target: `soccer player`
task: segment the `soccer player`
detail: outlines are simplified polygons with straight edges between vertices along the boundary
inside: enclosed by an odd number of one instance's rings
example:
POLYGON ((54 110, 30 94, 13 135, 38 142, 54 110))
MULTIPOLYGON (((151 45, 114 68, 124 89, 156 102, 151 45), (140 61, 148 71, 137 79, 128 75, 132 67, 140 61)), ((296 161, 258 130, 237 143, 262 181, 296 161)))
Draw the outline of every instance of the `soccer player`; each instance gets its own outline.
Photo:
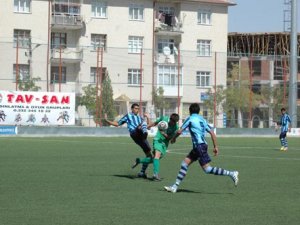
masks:
POLYGON ((159 122, 164 121, 168 123, 168 129, 164 131, 158 129, 158 130, 153 140, 153 154, 154 158, 150 157, 142 158, 137 158, 135 164, 131 167, 134 168, 140 163, 144 163, 142 164, 149 163, 147 164, 153 163, 153 180, 156 181, 161 181, 160 176, 159 178, 160 164, 160 159, 161 159, 165 156, 169 143, 169 142, 175 135, 179 127, 178 128, 179 115, 175 113, 173 113, 170 117, 164 116, 163 116, 159 118, 154 122, 148 125, 148 129, 154 126, 158 125, 159 122))
MULTIPOLYGON (((151 152, 151 148, 147 140, 148 133, 147 130, 147 125, 149 121, 147 113, 143 115, 147 118, 147 123, 139 114, 139 105, 135 103, 131 105, 131 112, 122 117, 118 122, 116 121, 111 121, 105 118, 106 122, 111 125, 117 127, 122 125, 127 122, 127 128, 133 141, 142 148, 147 158, 148 157, 152 157, 151 152)), ((138 177, 147 178, 147 176, 145 172, 148 166, 148 163, 144 163, 141 170, 138 174, 138 177)))
POLYGON ((280 151, 287 151, 288 149, 288 142, 286 136, 287 132, 290 132, 291 128, 291 119, 289 115, 287 113, 285 108, 281 108, 281 120, 279 124, 281 127, 281 132, 279 136, 280 141, 281 145, 280 151))
POLYGON ((225 176, 229 176, 233 181, 236 187, 238 183, 238 171, 230 171, 217 167, 213 167, 210 165, 211 159, 207 151, 208 147, 205 137, 205 133, 208 132, 211 136, 214 147, 213 151, 215 156, 217 156, 219 151, 217 145, 216 136, 211 127, 203 117, 199 115, 200 109, 199 105, 196 103, 192 103, 189 108, 190 116, 186 119, 181 127, 177 132, 175 136, 172 138, 171 142, 175 142, 176 138, 186 129, 189 128, 193 145, 193 148, 190 152, 182 162, 181 167, 178 173, 177 178, 174 184, 170 186, 165 186, 164 189, 169 192, 177 192, 178 187, 183 180, 186 175, 188 168, 191 164, 197 160, 205 173, 210 174, 225 176))

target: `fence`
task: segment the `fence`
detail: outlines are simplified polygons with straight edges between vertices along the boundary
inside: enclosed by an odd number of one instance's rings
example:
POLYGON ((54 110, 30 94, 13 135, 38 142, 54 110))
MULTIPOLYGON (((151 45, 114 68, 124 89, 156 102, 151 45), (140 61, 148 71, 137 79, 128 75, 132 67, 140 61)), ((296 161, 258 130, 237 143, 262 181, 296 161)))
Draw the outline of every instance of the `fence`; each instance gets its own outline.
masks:
MULTIPOLYGON (((100 49, 90 46, 80 46, 73 44, 54 49, 48 51, 47 45, 42 43, 30 43, 26 48, 18 48, 13 42, 0 41, 0 90, 20 90, 20 82, 24 84, 36 77, 42 78, 34 84, 39 87, 41 91, 70 92, 75 92, 78 97, 84 95, 82 88, 90 84, 99 89, 97 93, 101 98, 103 80, 109 75, 113 92, 114 106, 117 112, 116 120, 130 110, 130 105, 134 102, 140 103, 143 111, 148 111, 153 119, 162 114, 169 115, 174 112, 178 112, 183 120, 189 115, 188 106, 194 102, 198 102, 204 117, 211 123, 217 127, 251 127, 266 128, 273 127, 278 120, 281 107, 288 107, 289 73, 289 60, 286 56, 234 55, 227 56, 226 52, 213 52, 210 46, 206 47, 199 45, 197 50, 180 49, 172 43, 158 45, 157 50, 147 49, 141 49, 133 45, 126 48, 112 48, 104 47, 100 49), (161 86, 164 90, 162 103, 153 100, 153 92, 161 86)), ((94 115, 83 107, 78 107, 77 112, 76 124, 84 126, 97 126, 94 122, 94 115)), ((298 100, 295 104, 299 105, 300 89, 298 83, 298 100)))

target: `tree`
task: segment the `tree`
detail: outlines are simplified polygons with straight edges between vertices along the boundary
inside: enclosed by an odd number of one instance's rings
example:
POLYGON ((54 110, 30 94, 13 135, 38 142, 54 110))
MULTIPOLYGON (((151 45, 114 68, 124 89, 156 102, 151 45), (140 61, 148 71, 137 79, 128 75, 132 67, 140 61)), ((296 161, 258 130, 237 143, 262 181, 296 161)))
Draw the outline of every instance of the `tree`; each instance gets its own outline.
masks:
MULTIPOLYGON (((94 121, 99 124, 99 119, 101 119, 103 125, 106 126, 108 125, 104 120, 103 118, 106 113, 109 119, 110 118, 114 118, 117 114, 115 109, 114 107, 113 94, 113 90, 111 85, 111 81, 107 73, 102 84, 102 112, 102 118, 97 118, 96 111, 96 86, 94 85, 90 85, 83 87, 83 91, 84 93, 81 97, 77 98, 79 99, 79 104, 77 105, 84 105, 88 111, 90 115, 94 115, 94 121)), ((100 96, 98 96, 98 102, 100 102, 100 96)))
MULTIPOLYGON (((102 88, 102 114, 103 116, 106 114, 108 118, 114 118, 117 114, 116 110, 114 106, 113 93, 112 85, 111 84, 111 80, 107 73, 104 80, 103 79, 102 88)), ((105 120, 102 120, 102 124, 105 126, 106 126, 110 125, 106 123, 105 120)))
POLYGON ((209 119, 210 117, 209 122, 213 122, 213 116, 215 104, 216 104, 216 115, 219 115, 219 111, 220 107, 224 101, 225 97, 225 91, 222 85, 218 85, 215 93, 211 88, 207 91, 208 99, 204 100, 204 105, 208 110, 210 112, 209 119), (216 93, 216 100, 214 94, 215 95, 216 93), (215 103, 215 99, 216 101, 215 103))
POLYGON ((164 97, 164 91, 163 87, 160 87, 156 89, 155 90, 152 94, 153 96, 153 101, 155 108, 156 116, 160 116, 156 114, 159 112, 160 115, 163 115, 163 111, 164 107, 165 109, 170 107, 170 105, 166 100, 164 97))
POLYGON ((22 91, 38 91, 42 88, 38 86, 37 87, 36 82, 41 81, 41 78, 39 77, 35 77, 37 78, 30 78, 25 80, 21 79, 18 79, 18 89, 22 91))
POLYGON ((228 72, 227 87, 225 93, 226 97, 225 98, 226 100, 223 105, 224 110, 227 114, 231 122, 231 126, 236 127, 234 126, 238 125, 238 127, 243 127, 243 116, 242 112, 248 112, 250 105, 250 94, 252 95, 251 108, 250 110, 252 110, 260 105, 262 101, 262 96, 252 92, 252 86, 250 91, 249 84, 249 67, 243 67, 241 71, 238 63, 232 63, 232 69, 228 72), (237 121, 235 114, 237 111, 237 121))

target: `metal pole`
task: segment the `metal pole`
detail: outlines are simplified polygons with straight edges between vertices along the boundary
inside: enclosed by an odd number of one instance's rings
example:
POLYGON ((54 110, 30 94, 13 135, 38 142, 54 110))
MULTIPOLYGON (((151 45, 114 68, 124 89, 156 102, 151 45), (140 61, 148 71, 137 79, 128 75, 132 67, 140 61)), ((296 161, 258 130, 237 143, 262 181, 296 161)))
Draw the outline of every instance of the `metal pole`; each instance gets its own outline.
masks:
POLYGON ((61 88, 62 74, 62 47, 60 43, 60 54, 59 69, 59 92, 61 92, 61 88))
POLYGON ((214 95, 214 126, 216 129, 216 112, 217 114, 216 110, 217 100, 216 102, 217 87, 216 82, 217 84, 216 80, 217 76, 216 72, 217 74, 217 65, 216 67, 217 59, 217 53, 215 52, 215 70, 214 74, 215 72, 214 79, 214 90, 215 88, 214 95))
POLYGON ((180 102, 181 104, 180 99, 180 73, 181 75, 180 71, 181 73, 180 60, 180 53, 181 55, 180 51, 180 47, 178 45, 178 70, 177 68, 178 72, 178 82, 177 80, 178 84, 178 94, 177 98, 178 104, 177 102, 178 108, 178 115, 180 115, 180 102))
POLYGON ((142 58, 143 52, 141 47, 140 52, 140 99, 139 103, 140 109, 140 115, 144 114, 143 113, 142 98, 142 79, 143 75, 142 77, 143 71, 142 58))
POLYGON ((100 81, 99 79, 100 85, 100 94, 99 98, 100 96, 99 101, 99 126, 102 127, 102 121, 101 123, 102 113, 102 90, 103 92, 102 88, 103 72, 103 48, 101 45, 101 57, 100 72, 100 81))
POLYGON ((48 93, 49 91, 49 57, 50 41, 51 28, 50 23, 51 7, 51 0, 49 0, 48 3, 48 33, 47 50, 47 58, 46 62, 47 60, 46 71, 46 89, 48 93))
POLYGON ((97 128, 99 117, 99 97, 98 99, 99 93, 99 76, 100 78, 99 73, 99 60, 100 50, 98 46, 97 49, 97 61, 96 76, 96 126, 97 128))
POLYGON ((252 128, 252 85, 253 81, 252 83, 253 69, 253 58, 251 57, 253 57, 251 54, 250 59, 250 66, 249 81, 250 81, 249 88, 249 119, 248 123, 249 128, 252 128))
POLYGON ((18 87, 19 71, 19 65, 18 61, 19 47, 19 39, 17 35, 16 51, 16 88, 15 86, 17 92, 18 91, 18 87))
POLYGON ((289 89, 289 114, 292 120, 291 125, 294 128, 298 127, 297 126, 297 74, 298 76, 297 67, 297 0, 291 0, 291 11, 292 9, 291 16, 291 23, 290 44, 290 68, 289 89))

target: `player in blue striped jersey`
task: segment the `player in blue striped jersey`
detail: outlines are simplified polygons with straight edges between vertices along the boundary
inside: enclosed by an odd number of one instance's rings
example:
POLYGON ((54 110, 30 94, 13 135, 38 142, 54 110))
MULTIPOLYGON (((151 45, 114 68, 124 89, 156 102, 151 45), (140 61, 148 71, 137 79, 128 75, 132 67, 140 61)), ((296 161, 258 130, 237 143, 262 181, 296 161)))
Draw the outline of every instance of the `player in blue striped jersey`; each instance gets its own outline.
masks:
POLYGON ((291 120, 290 116, 286 113, 286 109, 284 108, 282 108, 281 111, 281 120, 279 124, 281 127, 281 132, 279 136, 280 141, 281 145, 281 151, 287 151, 288 149, 288 143, 286 135, 287 135, 287 132, 290 132, 291 128, 291 120))
POLYGON ((238 183, 238 171, 230 171, 217 167, 213 167, 210 165, 211 159, 207 151, 208 147, 205 137, 207 131, 211 136, 214 147, 213 152, 216 157, 219 151, 217 144, 216 136, 212 128, 203 117, 199 115, 200 109, 199 105, 196 103, 192 103, 189 108, 190 115, 184 122, 174 137, 171 141, 173 143, 175 142, 177 137, 186 129, 188 128, 190 132, 193 146, 192 150, 190 152, 182 162, 181 167, 179 171, 175 182, 173 185, 164 187, 166 191, 173 192, 173 193, 177 192, 178 187, 186 175, 188 168, 193 162, 198 161, 203 170, 207 174, 212 174, 216 175, 229 176, 233 181, 236 187, 238 183))
MULTIPOLYGON (((147 121, 144 120, 139 114, 139 105, 135 103, 130 107, 132 111, 121 118, 118 122, 116 121, 110 121, 106 119, 106 120, 110 125, 115 126, 117 127, 122 125, 125 123, 127 124, 127 128, 133 141, 142 148, 147 158, 148 157, 152 157, 151 150, 151 148, 147 140, 147 134, 148 136, 147 130, 148 118, 147 114, 143 115, 146 117, 147 121)), ((148 164, 142 164, 142 168, 140 172, 138 173, 138 177, 148 178, 147 177, 145 172, 148 166, 148 164)))

